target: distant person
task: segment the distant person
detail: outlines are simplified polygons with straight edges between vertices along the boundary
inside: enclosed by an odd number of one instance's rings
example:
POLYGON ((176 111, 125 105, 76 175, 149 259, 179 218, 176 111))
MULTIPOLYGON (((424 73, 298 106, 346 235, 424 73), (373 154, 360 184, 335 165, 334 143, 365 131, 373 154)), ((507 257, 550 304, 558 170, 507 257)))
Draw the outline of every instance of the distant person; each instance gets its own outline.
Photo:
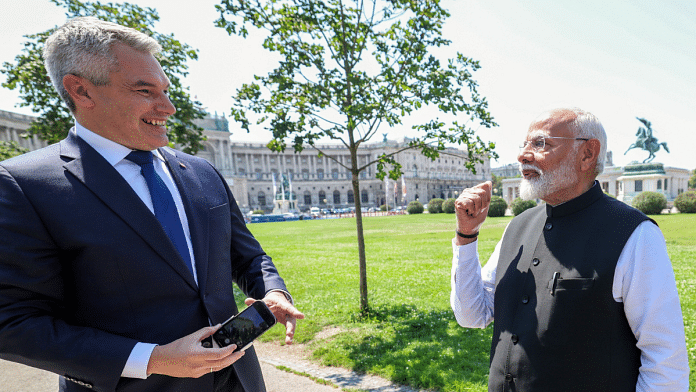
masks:
POLYGON ((518 156, 522 175, 521 194, 523 199, 541 199, 546 202, 519 215, 510 222, 490 258, 483 268, 479 265, 476 239, 480 227, 486 218, 491 198, 491 183, 487 182, 465 190, 456 200, 457 234, 453 241, 453 254, 451 304, 458 322, 465 327, 485 328, 495 318, 491 351, 489 391, 554 392, 687 391, 689 372, 682 315, 673 272, 662 233, 655 222, 637 210, 604 194, 595 178, 603 169, 606 146, 606 134, 599 120, 591 114, 578 109, 556 109, 542 115, 531 124, 518 156))
POLYGON ((255 349, 233 354, 234 344, 225 348, 204 348, 200 342, 212 334, 223 321, 238 312, 233 291, 235 282, 248 297, 264 300, 287 330, 286 342, 291 343, 297 318, 305 317, 290 303, 286 287, 272 262, 244 224, 243 217, 223 177, 205 160, 168 148, 166 121, 176 110, 168 97, 169 81, 154 55, 162 48, 155 40, 133 29, 91 18, 74 18, 55 31, 45 43, 44 58, 53 83, 77 122, 62 142, 0 163, 0 354, 2 358, 57 373, 60 377, 60 391, 140 391, 175 392, 266 391, 255 349))

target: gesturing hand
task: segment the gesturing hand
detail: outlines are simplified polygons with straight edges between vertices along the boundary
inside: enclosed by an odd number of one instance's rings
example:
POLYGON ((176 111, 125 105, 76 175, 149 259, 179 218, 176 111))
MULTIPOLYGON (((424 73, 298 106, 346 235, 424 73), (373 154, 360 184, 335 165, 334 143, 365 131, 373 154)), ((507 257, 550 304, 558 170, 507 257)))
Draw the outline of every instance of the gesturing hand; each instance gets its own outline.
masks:
MULTIPOLYGON (((262 299, 269 308, 276 318, 278 323, 285 325, 286 329, 286 335, 285 344, 292 344, 296 326, 296 319, 304 319, 304 314, 299 311, 290 303, 282 292, 278 291, 271 291, 262 299)), ((250 306, 255 300, 251 298, 247 298, 245 301, 246 306, 250 306)))
MULTIPOLYGON (((485 220, 489 209, 491 197, 492 183, 488 181, 469 188, 464 189, 455 202, 455 208, 457 220, 457 231, 466 234, 472 234, 477 232, 485 220)), ((466 241, 462 239, 464 243, 474 241, 466 241)))
POLYGON ((201 341, 214 333, 221 325, 203 328, 191 334, 163 346, 156 346, 151 355, 147 368, 147 374, 160 374, 175 377, 187 377, 198 378, 205 374, 228 367, 244 355, 243 351, 235 353, 236 345, 232 345, 222 348, 205 348, 201 345, 201 341))

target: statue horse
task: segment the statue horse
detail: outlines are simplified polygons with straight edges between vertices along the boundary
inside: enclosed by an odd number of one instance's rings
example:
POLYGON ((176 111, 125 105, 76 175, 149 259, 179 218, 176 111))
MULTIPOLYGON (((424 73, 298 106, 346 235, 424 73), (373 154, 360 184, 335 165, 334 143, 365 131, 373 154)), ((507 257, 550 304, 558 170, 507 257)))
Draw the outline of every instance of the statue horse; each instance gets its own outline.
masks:
POLYGON ((655 158, 655 154, 661 147, 669 153, 669 150, 666 142, 658 143, 658 139, 653 136, 653 132, 651 127, 651 123, 647 120, 642 118, 637 118, 646 127, 640 127, 636 133, 637 139, 626 151, 624 155, 632 149, 639 148, 648 151, 650 155, 642 162, 645 163, 650 162, 655 158))

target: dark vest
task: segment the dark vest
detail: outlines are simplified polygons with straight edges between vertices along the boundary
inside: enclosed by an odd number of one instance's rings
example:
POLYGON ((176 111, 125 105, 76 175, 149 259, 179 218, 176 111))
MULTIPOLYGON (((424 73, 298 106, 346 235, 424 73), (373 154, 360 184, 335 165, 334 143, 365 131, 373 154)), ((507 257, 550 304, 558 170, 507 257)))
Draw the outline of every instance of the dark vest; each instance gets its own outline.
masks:
POLYGON ((497 271, 494 311, 495 318, 491 352, 489 391, 550 392, 560 391, 607 392, 635 391, 640 359, 635 337, 629 327, 622 305, 613 299, 612 288, 616 264, 626 242, 637 226, 649 218, 635 209, 604 195, 597 182, 589 191, 575 199, 555 207, 541 205, 525 212, 512 220, 503 239, 497 271))

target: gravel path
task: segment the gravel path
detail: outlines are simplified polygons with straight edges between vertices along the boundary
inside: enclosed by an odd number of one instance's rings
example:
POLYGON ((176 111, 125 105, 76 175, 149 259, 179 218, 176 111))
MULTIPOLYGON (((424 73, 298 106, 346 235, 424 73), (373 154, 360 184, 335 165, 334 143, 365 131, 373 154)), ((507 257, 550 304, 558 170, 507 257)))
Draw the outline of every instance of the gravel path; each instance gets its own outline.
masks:
MULTIPOLYGON (((358 374, 342 368, 320 366, 308 360, 309 354, 306 348, 302 345, 282 346, 274 342, 264 343, 256 342, 255 346, 260 360, 268 392, 336 392, 340 390, 335 387, 382 392, 418 392, 407 387, 393 385, 388 381, 378 377, 358 374), (328 381, 329 385, 318 383, 305 375, 328 381), (278 369, 278 365, 293 370, 287 371, 278 369)), ((0 391, 25 392, 57 392, 58 375, 8 361, 0 360, 0 391)))

